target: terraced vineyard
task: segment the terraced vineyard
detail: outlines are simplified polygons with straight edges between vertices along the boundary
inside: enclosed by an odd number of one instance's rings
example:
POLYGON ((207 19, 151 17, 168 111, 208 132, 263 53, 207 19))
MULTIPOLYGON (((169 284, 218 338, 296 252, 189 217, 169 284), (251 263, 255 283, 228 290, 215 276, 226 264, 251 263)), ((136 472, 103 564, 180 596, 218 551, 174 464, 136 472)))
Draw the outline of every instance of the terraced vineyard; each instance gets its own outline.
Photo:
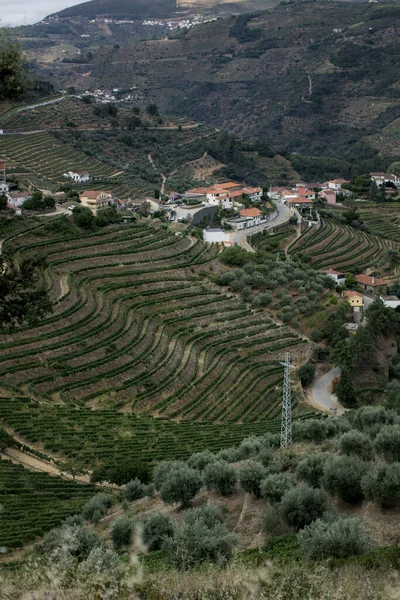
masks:
POLYGON ((63 519, 80 511, 85 503, 96 493, 96 488, 92 485, 78 484, 72 481, 67 481, 57 477, 53 477, 45 473, 30 472, 20 465, 16 465, 6 460, 0 460, 0 504, 3 508, 0 518, 0 545, 9 549, 17 548, 28 542, 34 541, 37 537, 42 535, 50 529, 59 525, 63 519))
POLYGON ((368 209, 360 211, 361 218, 368 226, 371 232, 371 233, 385 237, 396 242, 400 242, 400 207, 395 205, 387 207, 376 207, 372 210, 368 210, 368 209))
POLYGON ((5 157, 9 166, 9 171, 16 170, 20 176, 32 174, 41 177, 58 181, 63 181, 63 173, 70 170, 82 170, 87 169, 93 177, 97 176, 107 177, 117 172, 115 168, 100 162, 96 157, 91 157, 80 151, 58 140, 48 132, 43 132, 27 135, 8 135, 0 138, 0 156, 5 157))
POLYGON ((176 236, 141 225, 110 228, 106 233, 72 239, 43 241, 32 232, 16 239, 21 257, 36 253, 45 254, 49 264, 46 276, 56 303, 54 313, 37 328, 22 330, 10 336, 1 335, 2 361, 0 370, 3 390, 49 403, 125 409, 164 417, 213 422, 252 422, 279 417, 280 384, 282 372, 279 362, 284 351, 290 349, 295 357, 306 350, 307 342, 288 327, 279 326, 264 312, 252 312, 235 295, 222 293, 221 289, 202 277, 202 269, 216 258, 218 249, 187 237, 176 236))
POLYGON ((363 270, 378 264, 389 249, 399 249, 400 245, 393 241, 368 233, 357 230, 349 226, 341 224, 333 219, 323 219, 320 229, 309 228, 290 246, 288 251, 292 257, 299 257, 310 262, 315 269, 334 268, 348 271, 357 270, 363 270))

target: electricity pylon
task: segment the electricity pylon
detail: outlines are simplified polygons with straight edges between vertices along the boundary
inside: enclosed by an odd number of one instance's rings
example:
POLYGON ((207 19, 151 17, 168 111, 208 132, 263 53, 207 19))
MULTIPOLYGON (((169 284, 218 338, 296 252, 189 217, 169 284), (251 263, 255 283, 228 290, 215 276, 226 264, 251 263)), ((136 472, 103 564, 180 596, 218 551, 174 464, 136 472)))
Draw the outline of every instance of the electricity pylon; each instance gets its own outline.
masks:
POLYGON ((283 389, 282 410, 281 432, 280 441, 280 447, 285 448, 292 444, 292 429, 291 406, 291 390, 290 371, 293 367, 290 363, 290 353, 285 353, 285 363, 280 363, 284 368, 284 378, 283 389))

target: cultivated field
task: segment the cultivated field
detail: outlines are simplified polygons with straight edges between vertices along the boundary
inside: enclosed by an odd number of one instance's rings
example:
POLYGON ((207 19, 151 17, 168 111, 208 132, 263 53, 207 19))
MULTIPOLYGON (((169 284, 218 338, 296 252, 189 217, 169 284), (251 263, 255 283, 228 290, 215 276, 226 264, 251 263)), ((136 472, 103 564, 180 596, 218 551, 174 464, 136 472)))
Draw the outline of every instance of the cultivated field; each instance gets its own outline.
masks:
POLYGON ((251 422, 278 417, 280 394, 276 389, 282 378, 281 356, 290 347, 294 353, 305 351, 307 343, 288 327, 279 326, 263 311, 257 314, 232 294, 225 294, 202 276, 202 270, 216 259, 218 249, 188 237, 171 235, 161 229, 155 230, 145 225, 114 227, 104 234, 68 239, 42 241, 32 233, 18 239, 19 257, 38 253, 46 256, 49 264, 46 276, 56 303, 54 313, 38 327, 1 337, 3 359, 0 372, 4 390, 48 402, 100 408, 111 407, 173 418, 210 421, 251 422))
POLYGON ((306 229, 302 236, 293 242, 289 247, 288 251, 292 257, 298 257, 307 262, 317 269, 333 268, 348 271, 360 271, 377 265, 383 260, 389 249, 399 250, 399 245, 395 242, 372 234, 357 230, 352 227, 339 223, 333 219, 325 218, 322 222, 320 229, 310 228, 306 229))

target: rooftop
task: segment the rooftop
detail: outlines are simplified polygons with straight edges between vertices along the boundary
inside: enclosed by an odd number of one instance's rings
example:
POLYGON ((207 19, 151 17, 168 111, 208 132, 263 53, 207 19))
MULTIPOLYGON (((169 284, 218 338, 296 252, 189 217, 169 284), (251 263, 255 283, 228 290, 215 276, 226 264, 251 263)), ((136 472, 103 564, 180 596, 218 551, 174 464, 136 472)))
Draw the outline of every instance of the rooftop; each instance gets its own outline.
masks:
POLYGON ((374 287, 385 285, 387 284, 384 280, 374 277, 367 275, 361 274, 355 276, 355 281, 363 285, 368 285, 374 287))
POLYGON ((240 215, 243 217, 256 217, 261 216, 261 215, 260 211, 256 208, 246 208, 248 209, 243 209, 239 211, 240 215))
POLYGON ((351 298, 355 297, 363 299, 363 294, 360 293, 355 291, 350 290, 346 290, 344 291, 343 292, 343 297, 350 298, 351 298))
POLYGON ((327 274, 332 274, 336 275, 345 276, 345 273, 341 272, 331 269, 323 270, 323 272, 327 274))

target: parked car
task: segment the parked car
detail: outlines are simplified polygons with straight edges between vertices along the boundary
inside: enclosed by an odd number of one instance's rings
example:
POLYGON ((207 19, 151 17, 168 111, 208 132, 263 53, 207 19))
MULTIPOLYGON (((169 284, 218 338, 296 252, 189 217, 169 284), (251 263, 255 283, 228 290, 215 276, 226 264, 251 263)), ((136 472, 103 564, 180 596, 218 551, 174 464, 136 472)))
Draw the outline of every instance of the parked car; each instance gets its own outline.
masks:
POLYGON ((69 206, 68 207, 67 206, 68 210, 73 211, 75 207, 76 206, 71 206, 73 205, 69 206))

